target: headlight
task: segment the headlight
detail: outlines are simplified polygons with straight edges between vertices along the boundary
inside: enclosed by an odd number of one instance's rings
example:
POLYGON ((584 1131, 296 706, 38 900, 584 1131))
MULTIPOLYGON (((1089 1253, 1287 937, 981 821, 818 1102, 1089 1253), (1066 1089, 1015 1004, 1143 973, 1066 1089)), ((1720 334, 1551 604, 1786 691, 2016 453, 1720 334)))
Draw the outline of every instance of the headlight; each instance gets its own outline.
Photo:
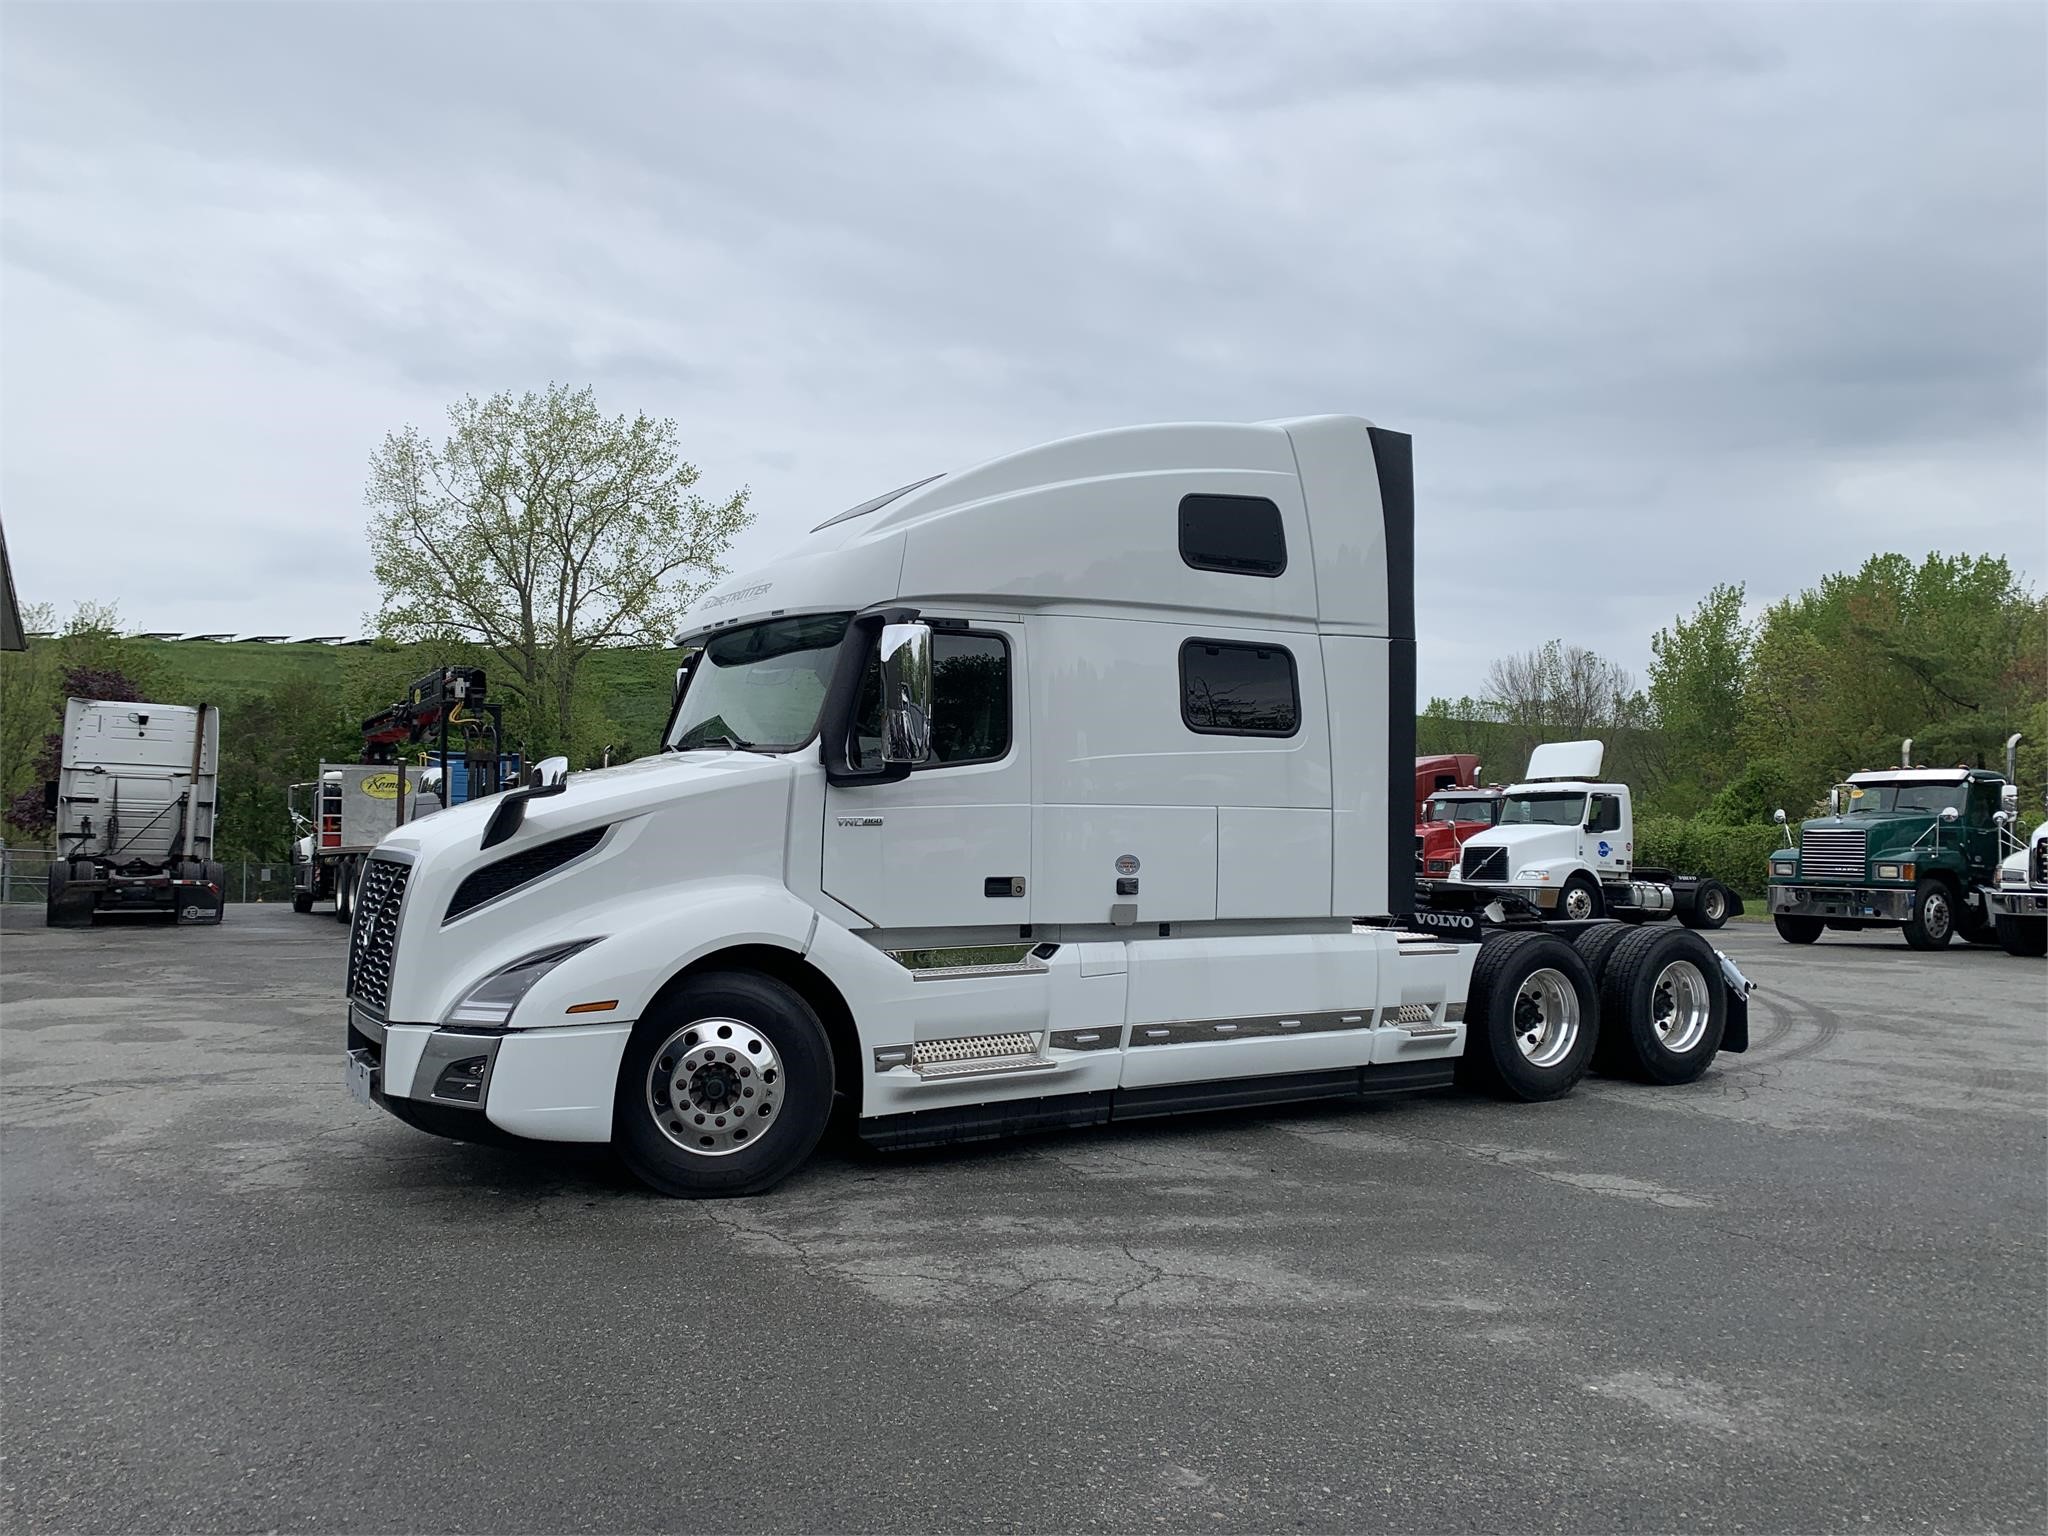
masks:
POLYGON ((1547 883, 1551 877, 1547 871, 1537 868, 1526 868, 1516 871, 1515 880, 1519 882, 1540 882, 1547 883))
POLYGON ((540 979, 562 962, 601 940, 592 938, 555 946, 526 955, 486 977, 466 992, 445 1017, 443 1024, 498 1027, 507 1025, 520 1001, 540 979))
POLYGON ((1900 876, 1900 867, 1896 864, 1879 863, 1876 867, 1876 878, 1883 880, 1898 880, 1900 876))

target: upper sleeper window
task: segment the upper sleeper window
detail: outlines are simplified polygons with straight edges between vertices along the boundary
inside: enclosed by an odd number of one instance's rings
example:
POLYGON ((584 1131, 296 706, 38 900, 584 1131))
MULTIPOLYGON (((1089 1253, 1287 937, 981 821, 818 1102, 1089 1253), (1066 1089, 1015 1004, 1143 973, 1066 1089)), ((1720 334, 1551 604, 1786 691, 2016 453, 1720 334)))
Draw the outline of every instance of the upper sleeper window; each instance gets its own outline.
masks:
POLYGON ((1278 646, 1195 639, 1182 643, 1180 661, 1183 720, 1190 730, 1213 734, 1291 736, 1300 728, 1299 688, 1292 653, 1278 646))
POLYGON ((1280 511, 1273 501, 1260 497, 1214 494, 1189 494, 1179 504, 1179 549, 1184 562, 1192 568, 1274 578, 1286 569, 1286 549, 1280 511))

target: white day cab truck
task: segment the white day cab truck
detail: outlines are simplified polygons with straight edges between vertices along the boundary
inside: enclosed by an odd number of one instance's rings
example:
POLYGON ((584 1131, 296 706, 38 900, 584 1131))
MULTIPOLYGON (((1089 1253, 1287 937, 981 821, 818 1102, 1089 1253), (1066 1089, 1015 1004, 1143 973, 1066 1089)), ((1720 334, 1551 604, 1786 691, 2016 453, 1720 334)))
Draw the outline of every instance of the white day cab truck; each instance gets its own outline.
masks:
POLYGON ((1447 877, 1428 886, 1430 911, 1420 917, 1438 930, 1451 926, 1445 914, 1476 910, 1498 901, 1512 902, 1546 916, 1581 921, 1610 916, 1631 923, 1675 917, 1688 928, 1717 929, 1743 910, 1739 896, 1720 881, 1635 864, 1632 796, 1627 784, 1600 781, 1605 745, 1597 740, 1543 743, 1532 750, 1524 780, 1503 791, 1493 826, 1467 839, 1447 877))
POLYGON ((1082 435, 915 484, 828 519, 773 565, 720 583, 685 620, 690 661, 658 756, 571 777, 552 759, 526 788, 393 830, 365 863, 347 970, 350 1089, 418 1128, 456 1137, 612 1144, 642 1180, 674 1196, 767 1190, 802 1163, 837 1110, 868 1143, 899 1148, 1229 1106, 1392 1093, 1464 1082, 1518 1100, 1558 1098, 1595 1062, 1658 1083, 1686 1082, 1747 1041, 1747 984, 1694 932, 1605 923, 1501 928, 1470 944, 1406 930, 1413 889, 1414 666, 1410 439, 1350 417, 1245 425, 1168 425, 1082 435))
MULTIPOLYGON (((1984 893, 1984 901, 1991 916, 1998 945, 2011 956, 2048 956, 2048 819, 2036 826, 2027 841, 2006 855, 1994 872, 1992 886, 1984 893)), ((2000 829, 2015 826, 2012 810, 1998 812, 2000 829)))
POLYGON ((66 702, 58 779, 45 786, 45 799, 54 816, 56 844, 46 895, 46 926, 83 927, 111 915, 159 915, 184 924, 219 924, 224 910, 224 872, 214 855, 218 784, 218 711, 204 703, 194 706, 73 699, 66 702))

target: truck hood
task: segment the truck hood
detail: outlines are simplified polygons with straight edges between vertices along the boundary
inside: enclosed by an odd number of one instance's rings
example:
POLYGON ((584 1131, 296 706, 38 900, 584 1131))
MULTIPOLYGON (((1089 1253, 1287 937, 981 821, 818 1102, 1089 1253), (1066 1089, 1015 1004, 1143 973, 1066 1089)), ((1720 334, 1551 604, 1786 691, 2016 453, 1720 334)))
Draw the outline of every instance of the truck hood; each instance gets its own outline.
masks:
POLYGON ((1581 832, 1576 826, 1524 825, 1492 827, 1467 840, 1463 845, 1468 857, 1473 850, 1497 847, 1509 849, 1509 876, 1513 875, 1516 866, 1535 860, 1573 856, 1577 853, 1581 832))
POLYGON ((655 756, 605 770, 571 773, 562 793, 527 800, 523 823, 511 839, 484 850, 479 840, 502 796, 452 808, 387 834, 376 851, 410 857, 391 969, 386 1017, 399 1021, 437 1022, 466 986, 523 956, 574 939, 599 939, 644 921, 650 904, 668 891, 720 881, 783 885, 792 784, 801 768, 797 758, 738 752, 693 752, 655 756))

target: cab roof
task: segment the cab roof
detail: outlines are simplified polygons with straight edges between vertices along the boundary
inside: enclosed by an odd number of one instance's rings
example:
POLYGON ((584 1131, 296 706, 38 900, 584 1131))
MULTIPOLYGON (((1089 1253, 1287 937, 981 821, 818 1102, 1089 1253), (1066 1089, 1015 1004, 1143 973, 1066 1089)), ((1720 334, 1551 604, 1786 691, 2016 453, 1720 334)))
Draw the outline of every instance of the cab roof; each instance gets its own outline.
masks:
POLYGON ((1991 770, 1954 768, 1948 769, 1917 768, 1859 772, 1849 776, 1847 783, 1859 785, 1916 785, 1959 784, 1972 781, 2003 782, 2003 775, 1991 770))

